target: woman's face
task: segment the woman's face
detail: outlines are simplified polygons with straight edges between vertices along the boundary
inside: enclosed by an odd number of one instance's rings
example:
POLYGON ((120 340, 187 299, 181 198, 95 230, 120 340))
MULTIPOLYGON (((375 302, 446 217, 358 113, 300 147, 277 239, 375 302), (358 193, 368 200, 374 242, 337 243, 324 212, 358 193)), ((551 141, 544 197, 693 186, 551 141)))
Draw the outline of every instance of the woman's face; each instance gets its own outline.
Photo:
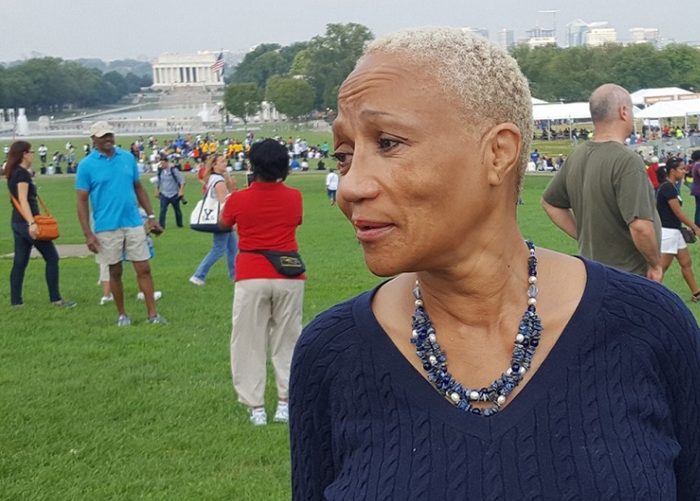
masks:
POLYGON ((371 271, 381 276, 389 276, 402 272, 448 267, 465 255, 465 249, 475 244, 469 240, 479 226, 482 214, 488 209, 488 185, 482 164, 479 139, 457 111, 456 100, 445 93, 427 68, 393 55, 376 54, 366 58, 345 81, 339 92, 339 112, 333 128, 338 171, 341 177, 337 201, 346 217, 352 222, 371 271))
POLYGON ((22 158, 21 163, 27 167, 31 167, 32 165, 34 153, 32 149, 30 147, 30 149, 22 154, 22 158))
POLYGON ((221 155, 217 157, 214 161, 213 168, 214 171, 220 173, 226 170, 226 161, 225 157, 221 155))

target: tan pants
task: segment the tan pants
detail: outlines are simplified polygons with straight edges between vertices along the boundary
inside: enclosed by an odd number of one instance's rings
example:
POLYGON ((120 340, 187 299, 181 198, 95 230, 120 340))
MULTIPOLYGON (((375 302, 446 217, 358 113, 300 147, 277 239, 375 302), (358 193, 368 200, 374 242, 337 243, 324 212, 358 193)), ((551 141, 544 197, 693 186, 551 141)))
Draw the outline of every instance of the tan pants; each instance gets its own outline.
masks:
POLYGON ((293 279, 252 279, 236 282, 234 292, 230 348, 232 381, 240 402, 249 407, 260 407, 264 405, 264 398, 267 370, 266 366, 268 345, 270 350, 272 364, 274 368, 279 399, 286 400, 288 396, 289 374, 293 350, 302 328, 302 317, 304 281, 293 279))

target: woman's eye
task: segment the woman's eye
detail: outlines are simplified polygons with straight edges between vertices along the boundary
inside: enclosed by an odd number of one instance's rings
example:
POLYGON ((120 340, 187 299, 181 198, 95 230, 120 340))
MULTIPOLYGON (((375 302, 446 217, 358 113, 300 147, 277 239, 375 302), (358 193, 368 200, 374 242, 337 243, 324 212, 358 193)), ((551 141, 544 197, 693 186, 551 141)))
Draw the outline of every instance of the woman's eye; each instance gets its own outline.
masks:
POLYGON ((333 154, 333 156, 339 164, 344 164, 349 163, 352 158, 352 153, 337 152, 333 154))
POLYGON ((386 138, 379 138, 378 143, 379 149, 383 151, 387 151, 392 149, 398 145, 400 144, 398 140, 386 138))

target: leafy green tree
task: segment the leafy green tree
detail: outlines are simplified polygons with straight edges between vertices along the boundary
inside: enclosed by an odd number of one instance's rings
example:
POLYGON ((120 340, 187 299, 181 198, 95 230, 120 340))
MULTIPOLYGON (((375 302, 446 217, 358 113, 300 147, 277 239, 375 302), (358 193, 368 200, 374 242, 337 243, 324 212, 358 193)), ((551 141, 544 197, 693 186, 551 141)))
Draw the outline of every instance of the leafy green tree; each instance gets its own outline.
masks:
POLYGON ((293 60, 289 70, 289 76, 298 76, 309 75, 311 74, 312 64, 311 53, 309 49, 304 49, 297 52, 293 60))
POLYGON ((670 44, 661 51, 663 58, 669 62, 671 69, 671 79, 675 85, 679 86, 688 90, 695 90, 696 92, 700 90, 700 50, 684 44, 670 44))
POLYGON ((126 95, 129 91, 129 87, 124 77, 119 73, 115 71, 109 71, 103 75, 103 79, 114 87, 119 96, 120 97, 126 95))
MULTIPOLYGON (((309 54, 299 57, 308 58, 308 63, 304 64, 306 73, 303 74, 315 89, 315 105, 318 109, 335 108, 337 100, 337 91, 340 85, 353 69, 367 43, 375 37, 368 28, 360 24, 355 23, 337 24, 327 24, 325 34, 315 37, 310 41, 307 50, 309 54)), ((301 69, 301 61, 298 61, 297 69, 301 69)))
POLYGON ((247 117, 255 114, 259 110, 262 99, 262 94, 258 87, 255 83, 232 83, 225 87, 224 96, 224 106, 229 113, 240 118, 247 124, 247 117))
POLYGON ((125 83, 127 87, 129 93, 134 93, 139 92, 142 86, 142 78, 133 73, 129 72, 124 78, 125 83))
POLYGON ((278 76, 274 76, 268 80, 266 95, 266 99, 275 104, 276 110, 292 118, 298 119, 309 113, 313 110, 315 94, 313 87, 306 81, 301 78, 286 78, 278 76))

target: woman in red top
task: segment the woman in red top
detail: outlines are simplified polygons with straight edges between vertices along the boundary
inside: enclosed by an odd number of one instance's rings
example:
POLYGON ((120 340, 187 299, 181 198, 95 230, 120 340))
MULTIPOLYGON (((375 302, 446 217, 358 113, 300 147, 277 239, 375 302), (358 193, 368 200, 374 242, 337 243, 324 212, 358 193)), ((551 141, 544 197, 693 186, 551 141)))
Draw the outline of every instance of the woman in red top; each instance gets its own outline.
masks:
POLYGON ((252 145, 249 158, 254 174, 253 182, 248 188, 232 193, 226 203, 221 220, 227 226, 236 225, 239 238, 239 252, 236 258, 232 332, 230 348, 233 384, 240 402, 249 407, 251 423, 257 426, 268 423, 264 403, 267 351, 269 346, 277 383, 278 403, 274 421, 287 423, 288 415, 287 401, 290 363, 295 343, 301 332, 305 274, 292 277, 280 274, 265 256, 257 252, 261 250, 286 251, 297 251, 296 229, 302 222, 302 197, 300 191, 287 187, 284 183, 288 173, 288 154, 286 148, 275 140, 268 139, 252 145))

